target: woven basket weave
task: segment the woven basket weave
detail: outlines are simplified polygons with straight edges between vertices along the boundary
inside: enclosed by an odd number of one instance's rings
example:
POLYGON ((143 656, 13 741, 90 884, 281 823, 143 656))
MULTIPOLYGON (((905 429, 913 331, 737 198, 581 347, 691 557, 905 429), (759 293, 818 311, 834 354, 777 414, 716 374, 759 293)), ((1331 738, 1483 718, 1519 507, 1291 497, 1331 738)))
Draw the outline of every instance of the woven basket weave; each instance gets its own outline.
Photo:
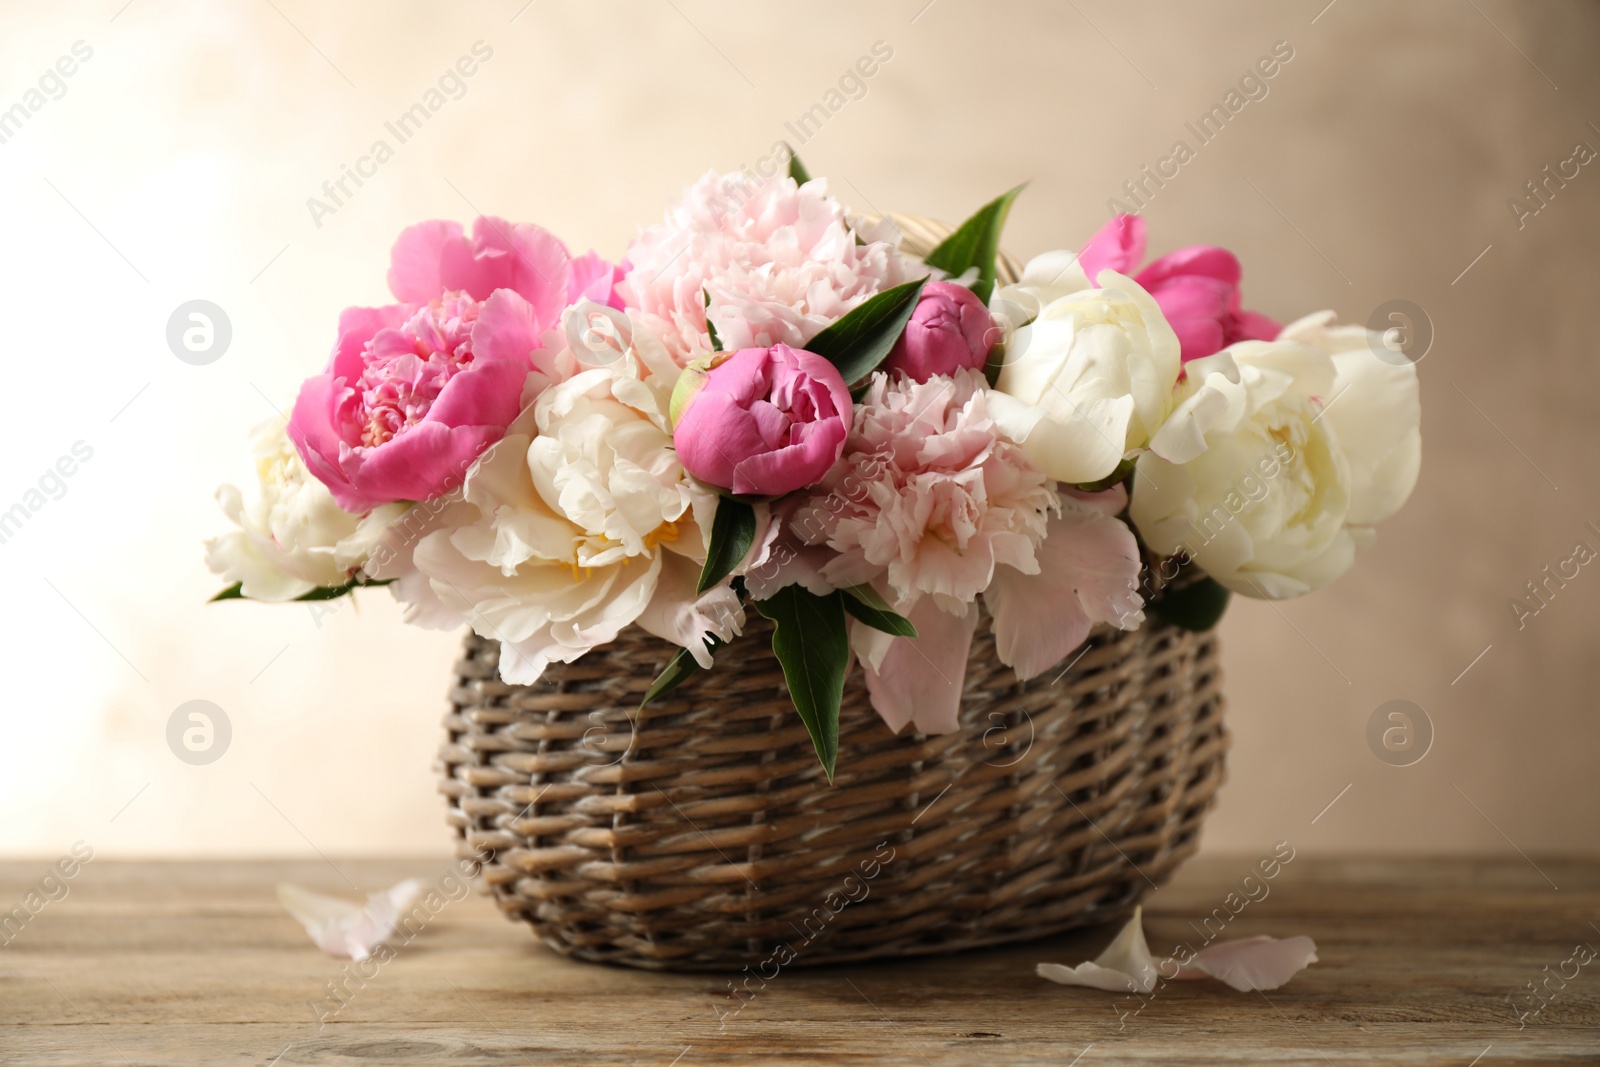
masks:
POLYGON ((698 674, 669 696, 636 713, 643 692, 676 648, 635 628, 571 665, 553 665, 534 688, 498 680, 498 643, 468 636, 439 765, 462 856, 492 854, 482 875, 507 916, 526 920, 549 946, 578 958, 666 969, 733 969, 770 960, 785 943, 801 965, 930 953, 1035 938, 1123 913, 1195 850, 1200 823, 1222 780, 1225 745, 1216 641, 1152 621, 1136 632, 1097 630, 1068 670, 1021 683, 998 660, 986 625, 973 641, 959 731, 944 736, 894 736, 871 709, 857 671, 846 685, 835 783, 828 785, 769 648, 770 624, 755 616, 710 672, 698 674))
MULTIPOLYGON (((527 921, 546 944, 576 958, 660 969, 704 970, 817 964, 932 953, 1031 939, 1119 916, 1197 848, 1199 827, 1223 779, 1226 744, 1216 638, 1182 631, 1152 618, 1135 633, 1099 627, 1067 663, 1024 684, 999 662, 986 617, 971 645, 958 731, 943 736, 893 735, 871 709, 858 670, 850 676, 841 713, 836 781, 828 784, 769 647, 771 625, 752 612, 743 635, 717 654, 717 666, 639 712, 642 695, 677 648, 634 628, 570 665, 552 665, 535 687, 500 681, 497 642, 467 636, 438 765, 461 856, 484 858, 484 881, 508 917, 527 921)), ((913 251, 926 251, 947 231, 928 220, 895 217, 913 251)), ((1002 280, 1015 279, 1015 263, 1002 260, 1002 280)))

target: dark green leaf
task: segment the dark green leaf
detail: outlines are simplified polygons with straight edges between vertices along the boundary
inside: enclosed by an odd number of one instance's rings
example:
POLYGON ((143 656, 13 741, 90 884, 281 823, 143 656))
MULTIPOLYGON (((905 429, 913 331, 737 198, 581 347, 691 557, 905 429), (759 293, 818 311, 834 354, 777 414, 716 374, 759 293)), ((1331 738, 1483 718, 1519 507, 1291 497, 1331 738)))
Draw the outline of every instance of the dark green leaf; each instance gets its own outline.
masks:
POLYGON ((996 279, 996 263, 1000 236, 1012 203, 1025 186, 1019 185, 982 207, 925 257, 927 263, 957 276, 974 267, 978 268, 978 280, 972 287, 974 293, 987 305, 996 279))
POLYGON ((811 176, 797 155, 790 146, 785 145, 790 150, 790 157, 788 169, 788 174, 797 184, 802 185, 811 180, 811 176))
POLYGON ((1188 585, 1166 592, 1151 600, 1149 607, 1159 617, 1185 630, 1204 632, 1214 627, 1222 617, 1230 596, 1229 591, 1210 577, 1205 577, 1188 585))
POLYGON ((709 310, 711 299, 708 291, 703 289, 704 305, 707 310, 705 320, 711 346, 713 352, 720 352, 724 350, 715 326, 709 315, 709 310))
MULTIPOLYGON (((684 648, 678 650, 661 673, 648 689, 639 705, 641 709, 648 704, 676 688, 700 668, 689 649, 684 648)), ((717 637, 711 636, 706 639, 706 646, 714 652, 722 643, 717 637)))
POLYGON ((909 620, 895 612, 876 590, 869 585, 860 585, 844 589, 845 597, 843 605, 846 612, 861 622, 885 633, 912 638, 917 637, 917 631, 909 620))
POLYGON ((809 341, 806 349, 829 360, 838 370, 847 384, 855 383, 872 372, 892 350, 915 309, 927 279, 923 278, 881 292, 843 316, 809 341))
POLYGON ((723 581, 747 554, 755 538, 757 522, 753 506, 749 503, 730 497, 721 497, 718 503, 713 523, 707 557, 698 584, 697 593, 703 593, 723 581))
POLYGON ((1075 486, 1078 490, 1091 493, 1104 491, 1124 481, 1133 471, 1135 467, 1135 461, 1130 459, 1122 459, 1111 474, 1095 482, 1079 484, 1075 486))
POLYGON ((359 577, 355 577, 342 585, 334 587, 318 587, 293 599, 297 601, 323 601, 336 599, 350 593, 356 588, 376 586, 384 586, 390 584, 394 579, 374 581, 359 577))
POLYGON ((796 585, 789 585, 765 601, 754 601, 757 610, 776 624, 771 645, 782 668, 794 706, 805 724, 826 774, 832 782, 838 747, 839 714, 850 651, 845 623, 844 594, 835 592, 821 598, 796 585))
MULTIPOLYGON (((357 576, 338 586, 317 587, 292 599, 296 602, 309 602, 333 600, 350 593, 356 588, 382 586, 390 585, 395 579, 373 581, 357 576)), ((214 602, 233 599, 250 599, 242 594, 242 582, 228 587, 211 598, 208 602, 214 602)))

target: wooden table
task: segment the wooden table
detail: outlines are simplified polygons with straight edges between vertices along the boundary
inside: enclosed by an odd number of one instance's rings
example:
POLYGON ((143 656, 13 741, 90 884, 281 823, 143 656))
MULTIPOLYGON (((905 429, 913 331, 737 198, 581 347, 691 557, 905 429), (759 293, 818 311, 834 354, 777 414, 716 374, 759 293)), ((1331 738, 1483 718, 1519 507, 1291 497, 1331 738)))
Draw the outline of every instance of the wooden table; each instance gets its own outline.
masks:
MULTIPOLYGON (((274 885, 286 880, 327 892, 380 888, 411 875, 437 879, 449 861, 159 863, 92 860, 0 950, 0 1064, 306 1064, 367 1063, 696 1065, 705 1063, 848 1062, 868 1064, 1409 1064, 1600 1063, 1600 960, 1548 981, 1547 1005, 1520 1027, 1513 1002, 1532 1010, 1528 985, 1571 970, 1574 945, 1600 945, 1600 861, 1321 859, 1302 855, 1232 921, 1227 936, 1308 934, 1317 941, 1321 961, 1272 994, 1239 993, 1215 982, 1173 983, 1140 1007, 1131 997, 1049 984, 1032 974, 1035 961, 1077 962, 1096 954, 1113 931, 1101 929, 1021 947, 912 962, 789 971, 750 998, 731 997, 726 976, 657 974, 571 962, 543 948, 476 894, 451 902, 394 960, 364 975, 317 951, 275 900, 274 885), (344 982, 346 1003, 328 999, 329 981, 344 982)), ((1221 902, 1255 858, 1195 860, 1147 905, 1146 930, 1158 954, 1221 902)), ((48 869, 44 861, 0 863, 0 908, 21 902, 48 869)))

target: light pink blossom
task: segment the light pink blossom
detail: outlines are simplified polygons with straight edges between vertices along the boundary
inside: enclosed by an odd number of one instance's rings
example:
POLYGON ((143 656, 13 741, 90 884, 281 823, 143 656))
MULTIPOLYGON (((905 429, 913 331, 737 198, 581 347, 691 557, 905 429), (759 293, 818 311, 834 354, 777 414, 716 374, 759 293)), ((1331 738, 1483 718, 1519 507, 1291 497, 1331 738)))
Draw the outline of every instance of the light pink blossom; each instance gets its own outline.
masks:
POLYGON ((910 722, 923 732, 956 730, 967 655, 978 618, 976 599, 983 594, 995 624, 998 655, 1024 679, 1040 673, 1080 644, 1097 621, 1132 629, 1142 620, 1134 587, 1139 565, 1133 533, 1107 510, 1123 502, 1113 493, 1080 499, 1062 494, 993 423, 986 411, 987 390, 981 373, 964 370, 920 383, 878 374, 859 404, 844 457, 788 521, 786 534, 804 545, 825 546, 837 554, 812 575, 816 557, 790 553, 787 573, 765 576, 764 590, 797 580, 812 588, 818 578, 832 589, 871 584, 915 625, 917 638, 894 637, 858 624, 852 627, 852 646, 862 661, 873 706, 897 732, 910 722))
POLYGON ((872 239, 860 244, 842 206, 827 194, 827 181, 818 178, 801 187, 784 175, 758 183, 738 174, 719 176, 709 171, 668 211, 664 223, 646 227, 628 249, 629 271, 618 287, 623 298, 681 366, 712 351, 706 324, 709 315, 726 350, 786 344, 800 349, 815 334, 877 292, 926 273, 926 268, 901 256, 892 244, 872 239))
POLYGON ((885 576, 897 602, 908 606, 926 594, 947 611, 961 611, 987 587, 999 563, 1033 571, 1033 549, 1044 536, 1047 515, 1057 507, 1053 487, 1016 445, 999 435, 985 408, 987 392, 982 374, 966 370, 920 383, 877 374, 858 408, 844 459, 814 491, 823 500, 795 517, 808 543, 826 543, 838 553, 822 573, 836 587, 860 584, 885 576), (834 508, 825 496, 837 495, 841 506, 834 508))

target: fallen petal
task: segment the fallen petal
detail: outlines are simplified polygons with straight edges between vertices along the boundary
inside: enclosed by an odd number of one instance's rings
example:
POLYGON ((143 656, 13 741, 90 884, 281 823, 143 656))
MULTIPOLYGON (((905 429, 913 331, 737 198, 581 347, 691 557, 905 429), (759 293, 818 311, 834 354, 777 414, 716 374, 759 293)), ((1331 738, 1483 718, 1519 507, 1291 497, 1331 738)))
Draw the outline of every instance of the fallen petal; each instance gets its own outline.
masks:
POLYGON ((1060 964, 1040 963, 1035 968, 1039 976, 1060 984, 1090 987, 1117 992, 1148 992, 1154 988, 1158 977, 1155 962, 1149 951, 1142 927, 1142 907, 1136 907, 1133 916, 1096 960, 1070 968, 1060 964))
POLYGON ((1273 990, 1281 987, 1309 964, 1318 961, 1314 940, 1303 935, 1282 939, 1260 935, 1214 944, 1200 951, 1179 969, 1178 978, 1196 978, 1209 975, 1240 991, 1273 990))
POLYGON ((280 902, 304 927, 315 944, 329 955, 363 961, 370 957, 373 950, 393 933, 399 918, 424 890, 424 882, 411 878, 381 892, 370 894, 365 906, 345 899, 322 895, 290 884, 280 884, 277 889, 280 902))

